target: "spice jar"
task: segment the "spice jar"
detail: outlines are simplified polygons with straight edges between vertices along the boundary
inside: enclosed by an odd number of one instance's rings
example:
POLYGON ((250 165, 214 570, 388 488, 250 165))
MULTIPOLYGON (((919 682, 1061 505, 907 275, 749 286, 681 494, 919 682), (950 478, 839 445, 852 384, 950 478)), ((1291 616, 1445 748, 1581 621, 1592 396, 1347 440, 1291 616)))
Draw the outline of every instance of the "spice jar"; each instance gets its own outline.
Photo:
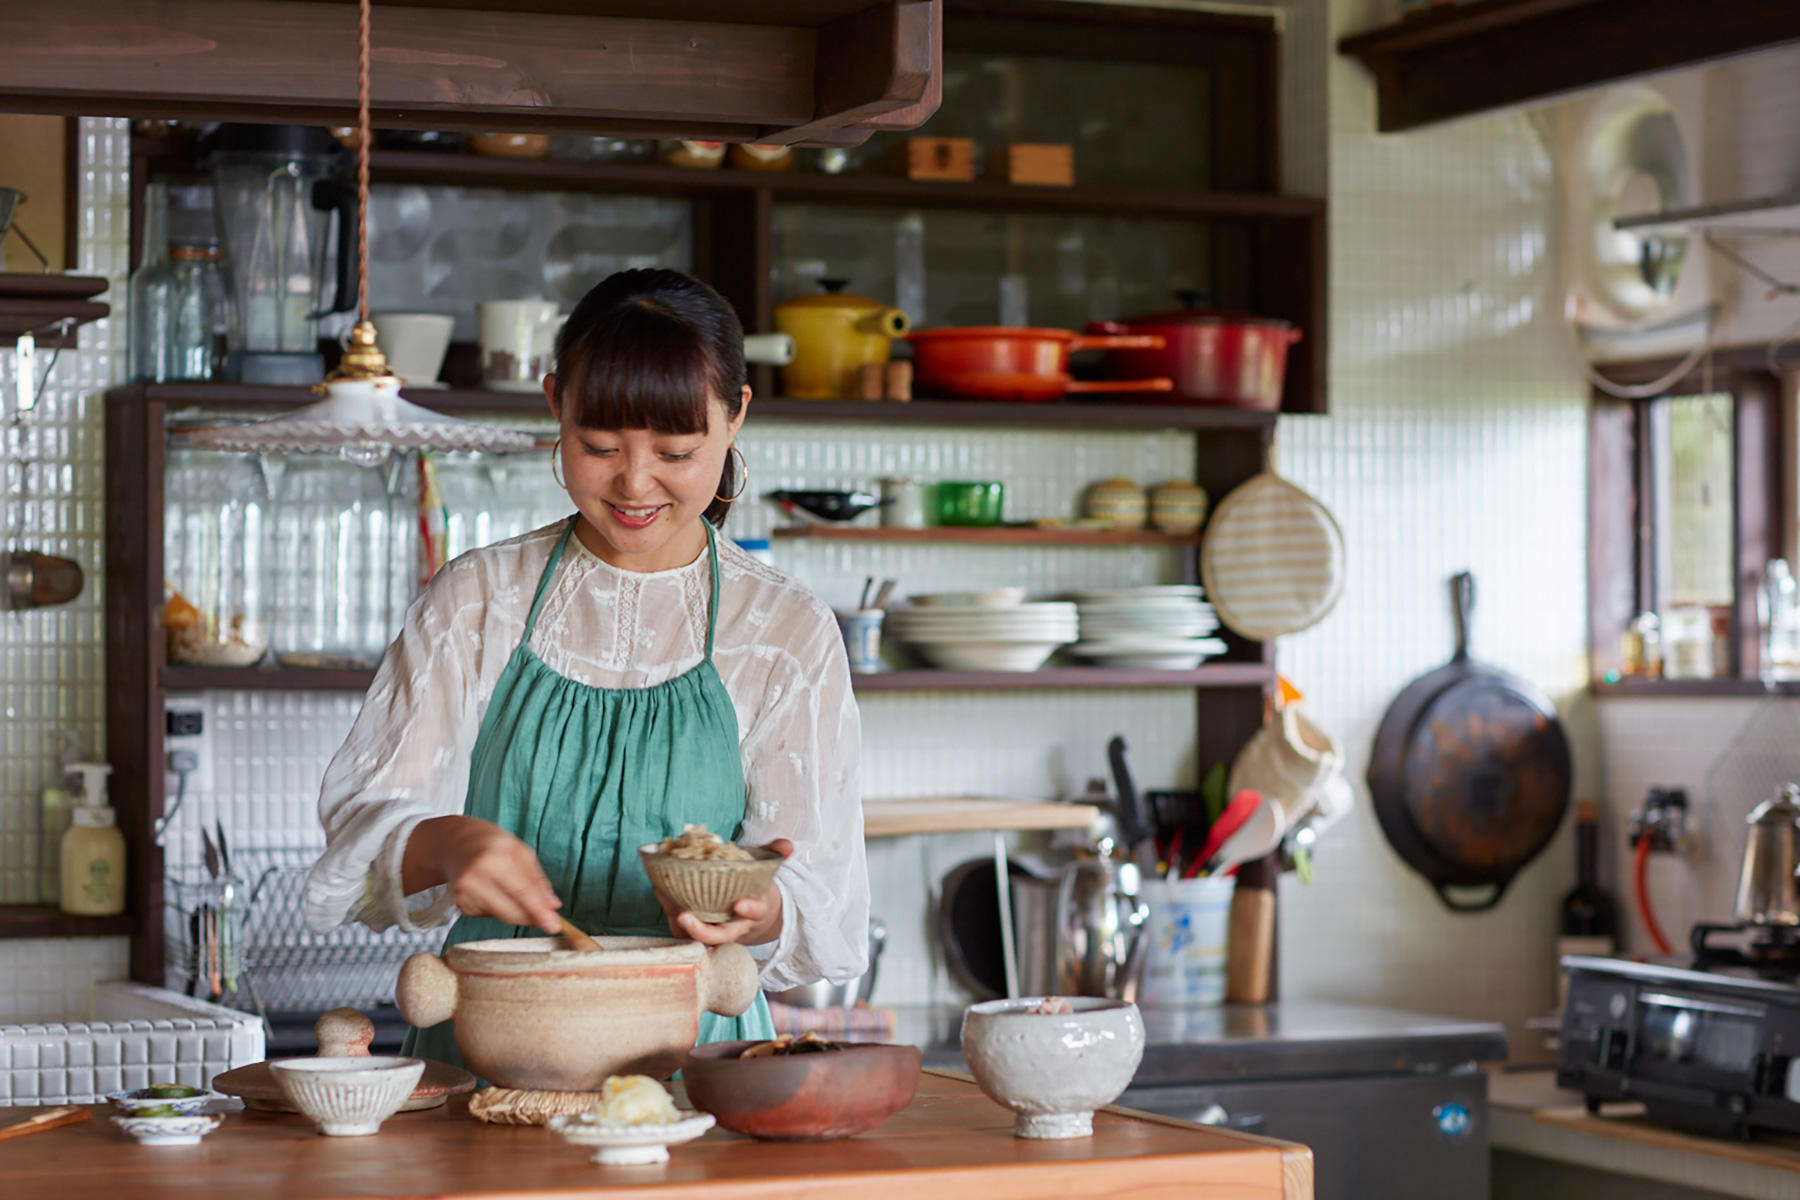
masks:
POLYGON ((382 463, 365 465, 337 455, 291 455, 285 462, 272 506, 273 544, 270 582, 276 599, 272 635, 274 653, 284 666, 336 669, 368 668, 376 665, 388 642, 395 570, 410 572, 411 560, 397 561, 392 551, 390 499, 382 463))
POLYGON ((1662 617, 1663 665, 1665 677, 1671 679, 1697 679, 1712 678, 1715 668, 1715 645, 1710 611, 1703 605, 1686 605, 1672 608, 1662 617))
POLYGON ((252 456, 201 450, 184 446, 177 439, 169 448, 166 467, 164 531, 166 656, 171 664, 217 667, 250 667, 262 660, 269 644, 264 555, 269 496, 261 463, 252 456))

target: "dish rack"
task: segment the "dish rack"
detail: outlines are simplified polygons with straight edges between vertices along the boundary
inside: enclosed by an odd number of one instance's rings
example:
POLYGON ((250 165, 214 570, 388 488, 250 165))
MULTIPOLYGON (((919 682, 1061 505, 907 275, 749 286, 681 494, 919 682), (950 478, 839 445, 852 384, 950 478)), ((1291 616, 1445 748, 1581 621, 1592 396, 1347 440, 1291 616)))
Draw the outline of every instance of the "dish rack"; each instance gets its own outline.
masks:
POLYGON ((230 870, 215 877, 170 875, 165 878, 165 985, 170 989, 267 1017, 272 1012, 311 1011, 340 1006, 364 1008, 393 1003, 399 967, 413 953, 440 949, 445 930, 375 932, 360 924, 344 925, 320 935, 306 929, 303 912, 304 884, 320 847, 232 845, 230 870))

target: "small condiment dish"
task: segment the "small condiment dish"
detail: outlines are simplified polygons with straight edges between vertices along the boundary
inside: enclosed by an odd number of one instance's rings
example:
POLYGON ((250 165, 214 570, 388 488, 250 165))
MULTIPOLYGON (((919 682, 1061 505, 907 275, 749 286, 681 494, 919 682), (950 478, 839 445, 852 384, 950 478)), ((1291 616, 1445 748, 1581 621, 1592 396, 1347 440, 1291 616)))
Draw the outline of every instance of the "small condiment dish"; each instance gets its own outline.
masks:
POLYGON ((410 1057, 370 1056, 296 1058, 270 1061, 269 1068, 280 1088, 297 1109, 314 1121, 319 1133, 330 1136, 362 1136, 377 1133, 382 1122, 403 1106, 416 1087, 425 1067, 425 1059, 410 1057))
POLYGON ((771 884, 783 861, 782 856, 763 847, 742 847, 751 856, 748 860, 679 858, 660 850, 660 843, 647 843, 639 848, 639 854, 652 885, 679 908, 691 911, 701 920, 713 925, 733 919, 733 907, 738 900, 761 896, 771 884))
POLYGON ((224 1118, 215 1114, 192 1113, 167 1116, 116 1115, 111 1120, 139 1144, 165 1146, 195 1144, 221 1124, 224 1118))
POLYGON ((965 1012, 960 1043, 975 1081, 988 1096, 1016 1113, 1014 1131, 1018 1137, 1049 1139, 1090 1136, 1094 1109, 1115 1101, 1130 1082, 1140 1062, 1145 1044, 1144 1026, 1136 1005, 1125 1001, 1073 996, 1056 998, 1039 997, 991 1001, 969 1005, 965 1012), (1065 1003, 1070 1012, 1045 1012, 1046 1007, 1062 1008, 1065 1003))
POLYGON ((605 1165, 652 1165, 666 1162, 669 1157, 669 1146, 684 1143, 700 1136, 713 1126, 715 1118, 709 1113, 687 1113, 680 1121, 661 1123, 623 1124, 599 1119, 592 1111, 551 1117, 547 1126, 569 1142, 592 1150, 591 1161, 605 1165))
POLYGON ((177 1115, 190 1115, 206 1112, 209 1102, 228 1099, 223 1094, 203 1088, 186 1087, 187 1095, 157 1095, 152 1087, 110 1092, 105 1097, 120 1113, 128 1115, 169 1115, 155 1111, 166 1109, 177 1115))

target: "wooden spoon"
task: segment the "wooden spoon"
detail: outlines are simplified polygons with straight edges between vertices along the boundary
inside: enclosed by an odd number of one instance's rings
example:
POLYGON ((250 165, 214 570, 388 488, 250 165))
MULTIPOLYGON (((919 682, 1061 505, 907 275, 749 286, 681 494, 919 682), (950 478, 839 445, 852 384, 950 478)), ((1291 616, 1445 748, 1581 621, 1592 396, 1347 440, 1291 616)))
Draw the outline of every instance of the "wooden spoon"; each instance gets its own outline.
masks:
POLYGON ((575 926, 565 918, 559 915, 558 920, 560 933, 568 942, 572 949, 584 951, 601 949, 599 943, 592 937, 575 926))

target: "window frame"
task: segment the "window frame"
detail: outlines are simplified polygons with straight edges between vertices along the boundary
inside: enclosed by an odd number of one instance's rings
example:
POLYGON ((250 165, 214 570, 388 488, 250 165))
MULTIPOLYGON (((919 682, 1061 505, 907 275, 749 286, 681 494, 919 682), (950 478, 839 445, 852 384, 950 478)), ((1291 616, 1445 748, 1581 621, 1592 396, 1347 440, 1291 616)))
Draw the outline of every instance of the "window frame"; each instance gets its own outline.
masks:
MULTIPOLYGON (((1758 591, 1768 559, 1795 556, 1795 456, 1789 443, 1793 427, 1791 370, 1773 371, 1763 347, 1721 350, 1651 397, 1622 399, 1594 386, 1589 413, 1589 474, 1588 579, 1590 688, 1599 694, 1730 695, 1763 691, 1758 591), (1665 396, 1696 394, 1709 389, 1733 396, 1732 463, 1732 621, 1729 669, 1714 678, 1701 680, 1621 677, 1622 640, 1632 619, 1655 594, 1649 550, 1654 540, 1645 486, 1650 474, 1650 406, 1665 396)), ((1643 386, 1676 370, 1679 360, 1664 359, 1608 365, 1596 371, 1614 385, 1643 386)), ((1782 691, 1800 693, 1800 680, 1773 685, 1782 691)))

